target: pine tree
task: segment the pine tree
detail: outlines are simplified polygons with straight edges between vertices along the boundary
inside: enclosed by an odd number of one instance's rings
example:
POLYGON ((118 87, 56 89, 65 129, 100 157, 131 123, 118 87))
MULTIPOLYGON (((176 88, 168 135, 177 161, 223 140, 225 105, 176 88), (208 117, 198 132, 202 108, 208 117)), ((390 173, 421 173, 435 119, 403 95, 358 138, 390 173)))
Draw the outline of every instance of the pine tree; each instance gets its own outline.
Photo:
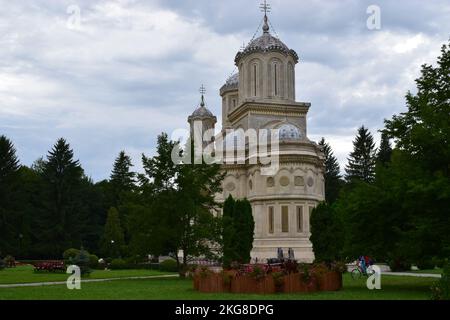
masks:
POLYGON ((19 162, 16 155, 16 151, 11 141, 2 135, 0 138, 0 254, 6 254, 6 249, 10 253, 14 253, 11 251, 16 243, 15 238, 17 235, 17 229, 15 216, 17 212, 17 204, 12 193, 15 193, 15 187, 18 183, 19 162))
POLYGON ((241 255, 241 260, 245 263, 249 263, 251 258, 250 254, 252 249, 253 249, 254 233, 255 224, 252 213, 252 208, 250 203, 247 199, 241 200, 242 213, 237 215, 237 240, 240 245, 238 247, 242 248, 241 255))
POLYGON ((41 237, 41 250, 47 254, 54 257, 60 256, 63 251, 68 248, 81 246, 83 229, 86 227, 87 221, 85 220, 87 215, 85 206, 80 198, 80 188, 84 175, 83 170, 78 160, 74 160, 74 154, 68 143, 61 137, 57 142, 47 156, 43 169, 43 177, 46 196, 44 200, 44 204, 47 214, 41 222, 42 233, 41 237))
POLYGON ((131 159, 124 151, 121 151, 115 161, 113 169, 110 177, 110 181, 112 185, 114 191, 115 201, 116 201, 115 206, 119 205, 123 196, 127 193, 133 190, 135 186, 135 173, 131 171, 132 164, 131 159))
POLYGON ((120 256, 121 250, 124 243, 124 233, 120 223, 119 214, 116 208, 113 207, 109 209, 107 218, 102 239, 101 248, 104 254, 111 258, 115 258, 120 256))
POLYGON ((354 149, 350 155, 346 169, 346 180, 350 182, 357 180, 370 183, 374 181, 376 158, 376 152, 375 145, 372 134, 363 126, 358 129, 358 133, 353 143, 354 149))
POLYGON ((322 138, 318 145, 322 147, 325 157, 325 176, 324 174, 325 182, 325 191, 326 201, 330 204, 334 202, 337 198, 342 185, 342 182, 340 172, 340 167, 337 159, 334 155, 331 146, 322 138))
POLYGON ((233 261, 237 261, 236 248, 236 237, 233 217, 234 211, 235 201, 230 194, 224 203, 223 209, 222 226, 223 255, 223 263, 225 267, 229 267, 233 261))
POLYGON ((2 135, 0 138, 0 188, 5 187, 9 179, 15 175, 18 171, 20 166, 19 165, 19 161, 16 154, 16 151, 13 144, 6 136, 2 135))
POLYGON ((388 163, 390 162, 392 154, 392 149, 389 138, 386 132, 383 132, 381 138, 380 146, 377 155, 377 159, 378 163, 384 166, 388 163))

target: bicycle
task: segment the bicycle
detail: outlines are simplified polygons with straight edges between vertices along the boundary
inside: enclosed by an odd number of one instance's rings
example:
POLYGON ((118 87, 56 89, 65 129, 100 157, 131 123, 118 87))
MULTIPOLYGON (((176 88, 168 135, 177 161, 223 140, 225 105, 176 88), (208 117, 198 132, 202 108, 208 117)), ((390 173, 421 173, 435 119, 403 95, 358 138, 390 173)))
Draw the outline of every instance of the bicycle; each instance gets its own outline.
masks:
POLYGON ((368 271, 368 269, 367 267, 365 272, 359 264, 358 266, 351 271, 351 276, 353 280, 357 280, 361 278, 362 276, 369 277, 375 273, 375 271, 373 270, 368 271))

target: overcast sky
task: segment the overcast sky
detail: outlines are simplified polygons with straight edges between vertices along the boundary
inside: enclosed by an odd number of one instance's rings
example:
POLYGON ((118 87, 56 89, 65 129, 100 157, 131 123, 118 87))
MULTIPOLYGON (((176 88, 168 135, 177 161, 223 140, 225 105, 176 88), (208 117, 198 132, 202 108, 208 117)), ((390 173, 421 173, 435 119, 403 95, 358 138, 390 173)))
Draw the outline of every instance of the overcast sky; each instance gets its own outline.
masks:
MULTIPOLYGON (((109 177, 114 159, 121 149, 128 152, 139 170, 141 154, 153 155, 157 135, 164 131, 170 134, 174 129, 187 127, 186 118, 199 104, 199 85, 205 84, 208 108, 216 114, 220 124, 221 108, 219 89, 234 70, 234 56, 241 46, 252 38, 262 18, 258 0, 245 1, 239 0, 160 0, 148 1, 118 0, 100 1, 22 0, 18 1, 0 0, 0 132, 13 140, 23 165, 30 165, 38 158, 45 155, 59 137, 65 137, 70 143, 88 175, 96 181, 109 177), (78 8, 81 20, 77 24, 78 8)), ((271 22, 280 39, 299 54, 301 61, 296 68, 297 100, 313 103, 308 115, 309 138, 317 141, 322 135, 330 142, 340 162, 344 167, 357 128, 364 123, 379 138, 377 131, 382 128, 384 119, 405 110, 404 96, 407 91, 415 89, 414 81, 423 63, 434 63, 442 45, 448 41, 450 34, 450 0, 394 0, 377 1, 345 0, 300 1, 295 0, 272 0, 271 22), (370 30, 367 26, 367 7, 374 4, 381 8, 381 30, 370 30)))

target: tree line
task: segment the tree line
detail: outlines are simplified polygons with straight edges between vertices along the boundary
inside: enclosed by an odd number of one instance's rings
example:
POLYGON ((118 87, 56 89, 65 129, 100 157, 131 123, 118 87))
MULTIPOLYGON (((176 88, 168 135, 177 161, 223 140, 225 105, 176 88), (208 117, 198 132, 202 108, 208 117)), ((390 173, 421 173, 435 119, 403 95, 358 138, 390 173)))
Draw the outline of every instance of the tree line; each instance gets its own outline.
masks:
POLYGON ((9 254, 21 259, 60 259, 65 249, 82 247, 101 256, 111 258, 131 258, 135 261, 146 259, 150 253, 154 256, 167 255, 172 256, 180 266, 187 264, 190 258, 199 257, 221 260, 224 251, 223 234, 235 234, 246 230, 246 241, 241 236, 239 255, 233 255, 233 261, 249 262, 252 247, 254 223, 250 203, 245 199, 235 200, 230 197, 227 201, 233 203, 231 213, 227 208, 224 219, 220 214, 221 206, 214 197, 223 190, 221 186, 224 175, 219 165, 195 164, 194 158, 189 164, 177 164, 172 161, 172 151, 178 149, 181 155, 193 149, 181 147, 178 142, 171 141, 164 132, 158 138, 156 154, 153 158, 142 155, 143 173, 134 173, 131 159, 123 150, 116 159, 109 179, 95 183, 86 176, 79 161, 74 158, 74 152, 66 140, 60 138, 44 158, 39 159, 30 167, 20 165, 13 143, 5 136, 0 136, 0 256, 9 254))
POLYGON ((326 171, 325 175, 326 193, 326 200, 313 211, 311 219, 312 240, 317 259, 324 261, 347 259, 354 259, 361 255, 371 255, 379 261, 388 261, 394 266, 408 266, 413 263, 424 268, 431 267, 450 256, 450 124, 450 45, 444 45, 435 67, 428 65, 422 65, 421 76, 416 80, 417 88, 416 93, 408 92, 406 96, 406 111, 385 121, 380 146, 376 150, 372 135, 366 127, 361 127, 353 143, 353 150, 348 159, 344 178, 340 174, 339 165, 329 145, 322 139, 321 144, 325 154, 326 171))

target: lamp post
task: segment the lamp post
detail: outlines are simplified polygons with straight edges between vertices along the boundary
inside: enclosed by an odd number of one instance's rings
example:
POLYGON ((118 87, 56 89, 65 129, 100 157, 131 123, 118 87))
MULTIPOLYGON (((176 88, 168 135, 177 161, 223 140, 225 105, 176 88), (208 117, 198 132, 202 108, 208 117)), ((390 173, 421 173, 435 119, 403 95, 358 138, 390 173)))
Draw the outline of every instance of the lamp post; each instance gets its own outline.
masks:
MULTIPOLYGON (((114 245, 115 241, 113 240, 111 240, 111 255, 115 255, 114 245)), ((115 257, 110 257, 113 258, 115 257)))
POLYGON ((22 250, 22 243, 23 235, 21 232, 19 235, 19 248, 18 252, 19 258, 21 258, 22 250))

